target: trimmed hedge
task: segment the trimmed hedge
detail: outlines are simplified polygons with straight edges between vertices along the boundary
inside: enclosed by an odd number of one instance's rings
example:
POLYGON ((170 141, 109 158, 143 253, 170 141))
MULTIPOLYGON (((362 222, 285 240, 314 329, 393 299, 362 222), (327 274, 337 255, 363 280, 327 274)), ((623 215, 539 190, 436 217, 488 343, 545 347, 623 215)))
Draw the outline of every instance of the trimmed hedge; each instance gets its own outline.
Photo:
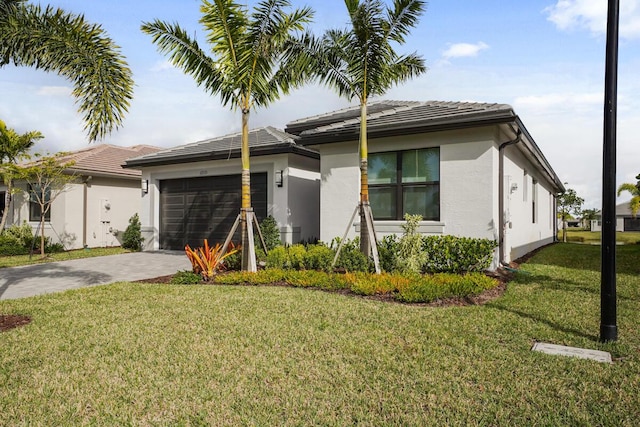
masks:
POLYGON ((491 264, 493 257, 493 251, 497 245, 495 240, 450 236, 427 236, 423 237, 423 249, 426 255, 426 262, 423 267, 423 271, 428 273, 445 272, 451 273, 480 272, 486 270, 491 264))

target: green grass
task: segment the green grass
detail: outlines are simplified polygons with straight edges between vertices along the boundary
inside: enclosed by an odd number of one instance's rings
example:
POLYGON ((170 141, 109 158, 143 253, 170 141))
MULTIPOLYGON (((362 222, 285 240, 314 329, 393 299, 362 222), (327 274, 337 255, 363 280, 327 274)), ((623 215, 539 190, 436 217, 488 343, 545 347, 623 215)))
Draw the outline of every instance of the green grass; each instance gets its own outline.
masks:
POLYGON ((483 306, 433 308, 379 302, 332 293, 297 288, 237 286, 114 284, 19 300, 0 301, 0 312, 32 315, 32 324, 0 334, 0 425, 506 425, 636 425, 640 414, 640 301, 640 245, 618 247, 619 342, 599 344, 599 246, 559 244, 544 249, 523 266, 504 296, 483 306), (616 360, 614 365, 531 352, 533 342, 538 341, 611 351, 616 360))
MULTIPOLYGON (((581 229, 567 229, 567 239, 570 241, 580 241, 586 243, 595 243, 600 244, 601 240, 601 232, 593 232, 581 229)), ((640 232, 616 232, 616 241, 625 244, 640 244, 640 232)), ((558 233, 558 238, 561 242, 563 232, 561 229, 558 233)))
POLYGON ((32 255, 4 256, 0 256, 0 268, 20 266, 50 262, 93 257, 117 254, 131 252, 120 247, 114 247, 110 248, 95 248, 75 250, 59 253, 47 254, 45 258, 42 258, 39 253, 32 255))

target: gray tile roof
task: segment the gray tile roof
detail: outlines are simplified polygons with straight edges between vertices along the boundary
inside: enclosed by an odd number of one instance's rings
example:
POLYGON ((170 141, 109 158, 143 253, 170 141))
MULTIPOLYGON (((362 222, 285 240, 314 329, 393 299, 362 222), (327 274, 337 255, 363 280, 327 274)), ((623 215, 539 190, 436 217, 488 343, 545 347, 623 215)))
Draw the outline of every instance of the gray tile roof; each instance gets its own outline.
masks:
MULTIPOLYGON (((396 135, 414 133, 444 126, 476 126, 485 122, 495 122, 513 120, 516 116, 511 106, 504 104, 488 103, 431 101, 423 102, 399 101, 382 101, 369 104, 367 110, 367 126, 368 134, 373 137, 377 136, 396 135)), ((286 131, 300 136, 302 145, 330 142, 337 142, 358 138, 360 122, 360 110, 358 105, 350 108, 318 116, 301 119, 287 124, 286 131)))
MULTIPOLYGON (((127 160, 126 167, 147 166, 178 163, 230 158, 236 158, 240 156, 241 142, 241 132, 236 133, 179 146, 147 155, 134 158, 127 160)), ((297 145, 297 136, 289 134, 273 127, 264 127, 249 131, 249 150, 251 155, 263 155, 284 152, 295 152, 310 157, 319 158, 318 152, 297 145)))

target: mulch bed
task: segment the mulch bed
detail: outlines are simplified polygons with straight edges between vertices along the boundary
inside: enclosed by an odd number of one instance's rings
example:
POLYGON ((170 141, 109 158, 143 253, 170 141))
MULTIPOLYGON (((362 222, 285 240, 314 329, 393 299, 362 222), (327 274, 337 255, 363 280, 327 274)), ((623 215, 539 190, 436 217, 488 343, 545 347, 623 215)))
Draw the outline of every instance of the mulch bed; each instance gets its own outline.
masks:
POLYGON ((28 324, 31 322, 31 318, 29 316, 17 315, 8 315, 0 314, 0 332, 4 332, 4 331, 28 324))

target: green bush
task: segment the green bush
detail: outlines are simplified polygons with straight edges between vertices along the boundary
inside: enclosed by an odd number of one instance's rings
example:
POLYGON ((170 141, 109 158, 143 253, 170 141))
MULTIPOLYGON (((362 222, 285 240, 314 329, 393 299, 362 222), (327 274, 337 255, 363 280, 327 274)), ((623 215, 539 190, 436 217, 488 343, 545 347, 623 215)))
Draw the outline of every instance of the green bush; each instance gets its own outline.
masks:
POLYGON ((286 248, 288 259, 288 263, 290 267, 295 270, 303 270, 306 268, 305 263, 306 249, 305 245, 297 244, 286 248))
POLYGON ((490 265, 493 258, 493 253, 496 246, 496 242, 492 240, 486 239, 459 237, 447 235, 448 236, 426 236, 422 239, 426 260, 423 270, 428 273, 447 272, 451 273, 480 272, 486 270, 490 265))
POLYGON ((398 242, 395 260, 395 266, 398 271, 402 273, 421 273, 426 262, 426 258, 427 254, 423 251, 422 246, 423 236, 418 233, 417 229, 422 218, 422 215, 416 215, 404 214, 405 223, 401 226, 403 230, 403 235, 398 242))
POLYGON ((282 269, 286 269, 290 268, 287 250, 284 246, 279 246, 270 250, 267 255, 266 264, 267 268, 282 269))
MULTIPOLYGON (((371 259, 360 251, 359 243, 359 239, 357 236, 354 240, 346 240, 343 244, 337 261, 335 267, 343 269, 348 272, 353 272, 357 271, 364 272, 369 272, 373 271, 373 263, 371 259)), ((336 238, 332 241, 331 248, 336 251, 341 240, 342 239, 336 238)))
POLYGON ((0 256, 5 256, 24 255, 29 253, 29 248, 26 247, 18 241, 17 241, 12 237, 8 237, 0 234, 0 256))
POLYGON ((141 225, 138 214, 136 212, 129 220, 129 224, 124 233, 123 234, 123 240, 121 246, 125 249, 136 251, 141 251, 144 239, 141 234, 141 225))
POLYGON ((490 289, 496 286, 498 282, 494 279, 480 273, 471 273, 464 275, 460 275, 448 273, 441 273, 432 276, 428 275, 418 277, 413 280, 409 281, 398 289, 397 299, 403 302, 415 303, 420 302, 431 302, 438 299, 454 297, 464 297, 479 294, 485 290, 490 289))
POLYGON ((387 272, 392 272, 397 270, 396 265, 395 265, 398 241, 398 237, 394 234, 383 236, 383 238, 378 242, 378 251, 381 270, 387 272))
POLYGON ((335 255, 335 252, 323 244, 317 244, 313 245, 308 245, 306 249, 305 259, 304 262, 307 269, 328 272, 332 270, 331 264, 335 255))
POLYGON ((242 250, 240 250, 225 258, 223 262, 224 266, 226 270, 235 271, 240 271, 242 264, 242 250))
POLYGON ((189 270, 185 270, 183 271, 179 271, 171 278, 170 283, 173 284, 198 284, 202 282, 202 276, 189 270))
POLYGON ((260 223, 260 229, 266 245, 268 252, 278 246, 282 246, 281 235, 277 223, 273 216, 269 215, 260 223))

